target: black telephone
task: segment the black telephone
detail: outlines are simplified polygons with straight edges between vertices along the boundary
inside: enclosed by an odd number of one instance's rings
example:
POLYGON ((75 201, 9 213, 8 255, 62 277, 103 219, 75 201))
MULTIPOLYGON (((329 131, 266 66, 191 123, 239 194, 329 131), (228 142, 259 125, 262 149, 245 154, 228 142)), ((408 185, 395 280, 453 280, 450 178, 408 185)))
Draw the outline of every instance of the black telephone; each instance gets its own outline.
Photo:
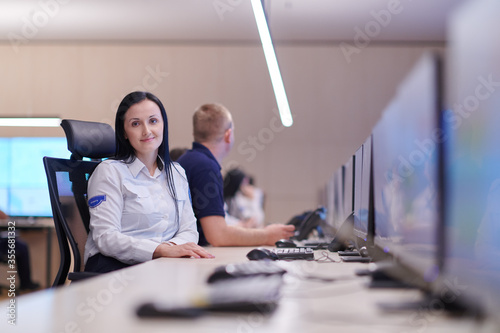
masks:
POLYGON ((315 228, 318 232, 320 237, 324 237, 321 227, 325 222, 326 214, 326 208, 322 206, 313 211, 307 211, 299 215, 293 217, 287 224, 291 224, 296 227, 295 234, 292 239, 300 241, 306 239, 315 228))

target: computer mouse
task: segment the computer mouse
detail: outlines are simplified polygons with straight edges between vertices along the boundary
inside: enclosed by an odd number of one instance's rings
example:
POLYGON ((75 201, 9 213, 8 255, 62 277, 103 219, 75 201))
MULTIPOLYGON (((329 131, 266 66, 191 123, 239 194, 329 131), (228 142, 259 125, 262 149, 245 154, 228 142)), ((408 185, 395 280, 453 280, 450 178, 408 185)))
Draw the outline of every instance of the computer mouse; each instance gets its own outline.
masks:
POLYGON ((247 253, 247 258, 250 260, 278 260, 278 258, 277 254, 268 249, 264 248, 256 248, 247 253))
POLYGON ((294 248, 298 246, 291 240, 287 239, 282 239, 280 240, 279 240, 275 243, 276 247, 281 248, 294 248))

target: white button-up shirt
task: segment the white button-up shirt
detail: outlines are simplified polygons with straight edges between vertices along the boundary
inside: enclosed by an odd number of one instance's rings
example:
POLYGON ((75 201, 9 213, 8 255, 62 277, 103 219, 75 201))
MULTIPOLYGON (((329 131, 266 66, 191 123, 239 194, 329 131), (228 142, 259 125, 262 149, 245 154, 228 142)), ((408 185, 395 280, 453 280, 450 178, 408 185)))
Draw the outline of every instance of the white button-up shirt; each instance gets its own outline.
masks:
POLYGON ((179 222, 176 221, 176 212, 173 198, 169 195, 166 172, 157 169, 152 177, 147 168, 137 157, 130 165, 118 160, 105 160, 98 165, 89 180, 88 187, 88 192, 90 216, 90 231, 85 248, 85 263, 89 257, 98 253, 115 258, 127 264, 133 264, 143 262, 151 259, 156 248, 162 242, 171 241, 179 245, 189 242, 198 243, 198 235, 195 218, 189 198, 189 188, 184 169, 177 163, 172 164, 172 169, 179 210, 179 222))

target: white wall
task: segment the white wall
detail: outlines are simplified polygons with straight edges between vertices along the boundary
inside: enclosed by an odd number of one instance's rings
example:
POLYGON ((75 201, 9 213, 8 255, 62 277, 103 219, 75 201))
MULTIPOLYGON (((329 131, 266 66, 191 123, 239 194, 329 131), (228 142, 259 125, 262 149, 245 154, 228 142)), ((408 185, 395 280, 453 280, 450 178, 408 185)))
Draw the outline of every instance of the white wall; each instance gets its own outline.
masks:
MULTIPOLYGON (((352 57, 349 63, 337 45, 277 45, 277 53, 295 122, 291 129, 280 126, 271 84, 260 45, 255 44, 235 45, 181 45, 128 43, 118 44, 88 43, 32 44, 21 47, 17 53, 7 44, 0 45, 0 115, 56 115, 62 117, 113 123, 117 104, 126 93, 139 88, 152 91, 164 102, 169 118, 171 147, 190 146, 192 138, 191 117, 195 108, 203 103, 216 101, 225 104, 233 114, 236 130, 236 145, 224 164, 224 168, 239 165, 256 178, 257 185, 263 188, 267 195, 266 210, 268 221, 284 222, 296 213, 315 207, 318 201, 318 193, 336 168, 343 164, 368 135, 402 79, 422 53, 429 48, 443 50, 443 46, 407 45, 372 45, 352 57)), ((0 136, 64 136, 62 129, 0 128, 0 136)))

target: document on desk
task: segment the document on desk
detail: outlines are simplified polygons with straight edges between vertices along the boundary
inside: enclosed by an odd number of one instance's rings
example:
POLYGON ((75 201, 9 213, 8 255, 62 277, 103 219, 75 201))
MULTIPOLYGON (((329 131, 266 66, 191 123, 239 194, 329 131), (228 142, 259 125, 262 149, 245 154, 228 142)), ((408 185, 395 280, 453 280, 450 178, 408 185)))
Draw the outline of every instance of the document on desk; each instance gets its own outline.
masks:
POLYGON ((190 301, 188 305, 177 306, 159 301, 141 304, 137 310, 138 317, 196 317, 211 312, 252 312, 256 311, 265 314, 274 311, 280 297, 281 286, 283 285, 283 280, 281 275, 272 275, 270 276, 252 276, 220 281, 215 283, 209 284, 206 292, 196 295, 194 299, 190 301))

